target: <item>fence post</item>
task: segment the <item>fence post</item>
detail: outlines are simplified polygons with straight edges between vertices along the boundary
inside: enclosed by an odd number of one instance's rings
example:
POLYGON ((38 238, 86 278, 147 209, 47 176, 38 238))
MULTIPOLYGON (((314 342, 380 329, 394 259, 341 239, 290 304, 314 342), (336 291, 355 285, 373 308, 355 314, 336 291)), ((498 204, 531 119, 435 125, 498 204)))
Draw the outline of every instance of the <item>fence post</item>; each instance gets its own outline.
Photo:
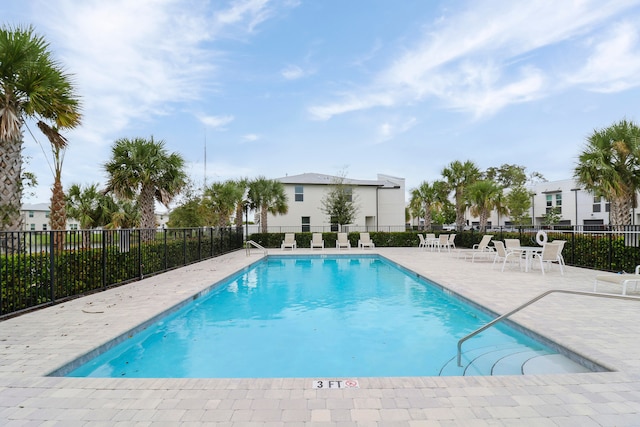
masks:
POLYGON ((102 278, 101 276, 102 284, 102 289, 106 288, 107 284, 106 274, 107 264, 107 249, 106 242, 107 238, 106 234, 106 230, 102 229, 102 255, 101 259, 102 263, 102 278))
POLYGON ((185 229, 183 229, 183 260, 182 264, 183 266, 186 265, 187 259, 187 253, 186 249, 187 245, 187 239, 186 237, 187 233, 185 229))
POLYGON ((608 234, 609 238, 608 251, 607 257, 608 255, 608 270, 612 271, 612 262, 613 256, 612 258, 613 242, 613 234, 611 228, 610 229, 608 234))
POLYGON ((144 278, 143 274, 142 251, 142 229, 138 229, 138 261, 139 274, 138 272, 139 279, 143 279, 144 278))
POLYGON ((49 231, 49 248, 50 268, 49 281, 50 279, 51 303, 55 302, 55 259, 55 253, 54 249, 55 245, 54 238, 54 230, 49 231))
POLYGON ((164 269, 165 271, 168 270, 168 261, 167 234, 167 230, 165 227, 163 230, 164 254, 164 269))

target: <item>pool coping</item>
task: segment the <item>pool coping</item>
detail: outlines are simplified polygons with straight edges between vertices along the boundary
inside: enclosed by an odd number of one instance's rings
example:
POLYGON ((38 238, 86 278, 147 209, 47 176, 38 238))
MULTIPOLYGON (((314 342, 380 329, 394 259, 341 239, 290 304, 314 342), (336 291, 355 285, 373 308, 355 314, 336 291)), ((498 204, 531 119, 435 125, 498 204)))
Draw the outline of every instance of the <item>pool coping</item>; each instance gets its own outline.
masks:
MULTIPOLYGON (((0 421, 18 423, 75 421, 84 425, 133 421, 156 425, 205 425, 214 421, 234 425, 275 423, 286 424, 312 423, 349 425, 388 423, 400 425, 476 422, 480 423, 553 423, 561 425, 636 425, 640 415, 640 311, 623 303, 585 301, 572 297, 549 296, 550 301, 513 316, 518 323, 602 364, 616 372, 552 375, 490 377, 431 377, 359 378, 360 389, 316 390, 311 387, 311 379, 97 379, 50 377, 46 374, 141 323, 199 292, 260 258, 255 253, 247 257, 242 250, 137 282, 0 322, 0 421), (98 335, 107 329, 108 337, 98 335)), ((539 272, 499 271, 486 262, 471 263, 452 254, 423 251, 417 248, 377 248, 373 250, 349 250, 350 253, 376 253, 440 285, 497 313, 505 312, 539 292, 552 288, 591 290, 596 271, 569 267, 563 277, 557 269, 543 276, 539 272)), ((314 252, 298 249, 295 253, 308 254, 314 252)), ((613 286, 602 290, 620 292, 613 286)))

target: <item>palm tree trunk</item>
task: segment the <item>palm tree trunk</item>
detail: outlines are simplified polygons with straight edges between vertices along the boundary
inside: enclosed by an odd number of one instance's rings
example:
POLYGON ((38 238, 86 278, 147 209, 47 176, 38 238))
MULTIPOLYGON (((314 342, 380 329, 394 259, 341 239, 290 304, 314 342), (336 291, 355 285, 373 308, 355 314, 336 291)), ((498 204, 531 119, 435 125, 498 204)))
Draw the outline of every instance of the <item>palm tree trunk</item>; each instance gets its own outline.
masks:
POLYGON ((57 170, 52 191, 50 211, 50 218, 51 228, 54 232, 54 245, 55 249, 60 251, 64 249, 64 234, 62 231, 66 230, 66 212, 65 197, 59 171, 57 170))
POLYGON ((260 218, 261 226, 261 232, 266 234, 268 229, 267 225, 267 221, 268 207, 264 204, 261 208, 261 214, 260 218))
POLYGON ((611 225, 617 230, 621 230, 623 225, 630 224, 631 222, 632 196, 628 197, 622 197, 611 200, 610 211, 611 219, 611 225))
POLYGON ((432 217, 431 213, 430 204, 429 203, 425 203, 424 207, 425 213, 424 217, 425 219, 425 229, 427 230, 431 230, 432 226, 432 217))
POLYGON ((21 152, 23 143, 22 138, 22 134, 18 139, 0 141, 0 231, 17 231, 22 229, 23 225, 23 220, 20 211, 21 207, 22 189, 22 157, 21 152))
POLYGON ((142 240, 146 242, 152 240, 156 226, 155 219, 155 209, 154 205, 155 199, 155 192, 153 186, 146 186, 142 188, 139 198, 139 206, 141 210, 141 220, 140 227, 142 230, 142 240))

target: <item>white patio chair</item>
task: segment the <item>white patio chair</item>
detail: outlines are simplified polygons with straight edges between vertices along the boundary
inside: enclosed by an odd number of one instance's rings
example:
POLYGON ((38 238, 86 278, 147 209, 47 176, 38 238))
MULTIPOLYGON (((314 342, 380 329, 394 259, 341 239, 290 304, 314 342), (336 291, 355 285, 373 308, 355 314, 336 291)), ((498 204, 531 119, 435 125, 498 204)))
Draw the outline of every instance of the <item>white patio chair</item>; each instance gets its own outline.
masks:
POLYGON ((533 254, 533 259, 539 260, 543 276, 545 273, 545 264, 550 266, 554 263, 558 263, 562 276, 564 273, 563 265, 564 263, 561 253, 562 248, 564 245, 564 243, 559 243, 547 242, 543 247, 542 251, 539 253, 533 254))

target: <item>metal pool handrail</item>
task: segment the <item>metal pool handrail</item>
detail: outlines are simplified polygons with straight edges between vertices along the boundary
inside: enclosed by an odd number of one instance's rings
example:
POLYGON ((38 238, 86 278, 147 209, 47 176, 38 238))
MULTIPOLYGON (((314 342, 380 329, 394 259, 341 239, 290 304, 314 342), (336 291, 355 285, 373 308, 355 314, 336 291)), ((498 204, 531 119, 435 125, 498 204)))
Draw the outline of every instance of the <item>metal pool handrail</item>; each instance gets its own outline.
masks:
POLYGON ((247 242, 246 240, 246 255, 249 256, 250 254, 251 246, 253 246, 257 248, 262 250, 265 256, 268 254, 268 250, 256 242, 252 240, 248 240, 247 242))
POLYGON ((560 293, 607 298, 640 301, 640 297, 592 292, 564 290, 560 289, 554 289, 545 292, 528 301, 516 308, 502 315, 467 335, 458 341, 457 346, 457 363, 459 367, 462 367, 461 361, 462 347, 462 343, 515 313, 523 309, 546 296, 552 293, 560 293))

